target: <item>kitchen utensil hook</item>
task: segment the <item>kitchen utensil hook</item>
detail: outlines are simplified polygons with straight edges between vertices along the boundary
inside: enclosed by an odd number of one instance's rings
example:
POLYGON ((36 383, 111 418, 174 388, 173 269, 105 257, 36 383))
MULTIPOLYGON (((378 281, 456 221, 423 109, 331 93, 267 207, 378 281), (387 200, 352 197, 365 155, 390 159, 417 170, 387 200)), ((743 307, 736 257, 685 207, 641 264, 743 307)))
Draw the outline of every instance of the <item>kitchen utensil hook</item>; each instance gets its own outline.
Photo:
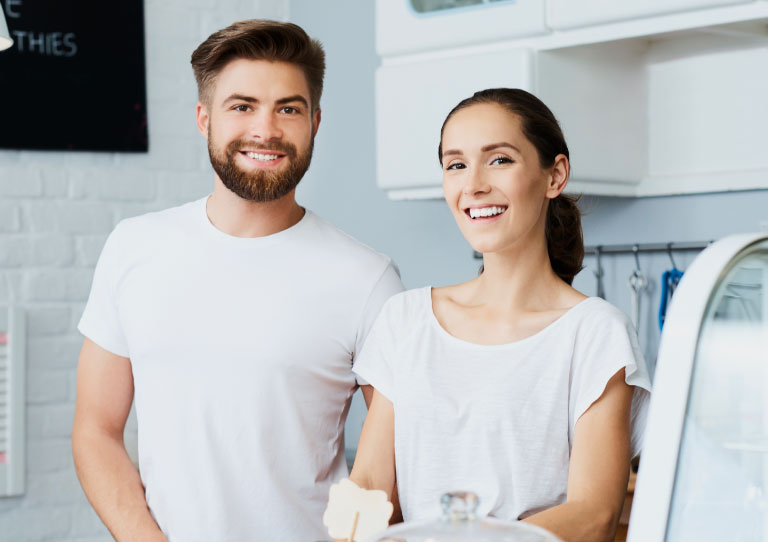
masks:
POLYGON ((597 280, 597 296, 601 298, 605 299, 605 295, 603 279, 604 272, 601 264, 601 260, 602 246, 598 245, 595 249, 596 259, 596 271, 593 272, 597 280))
POLYGON ((640 245, 637 244, 633 245, 632 250, 634 256, 636 267, 635 271, 637 272, 635 273, 641 274, 642 272, 640 268, 639 257, 639 246, 640 245))
POLYGON ((632 320, 636 330, 639 330, 640 306, 640 298, 641 292, 647 288, 648 282, 646 278, 643 274, 639 262, 639 247, 636 243, 632 248, 635 260, 636 266, 635 270, 631 274, 628 282, 632 295, 631 299, 632 303, 632 320))
POLYGON ((672 246, 673 242, 669 242, 668 244, 667 242, 667 253, 671 263, 673 269, 678 269, 678 268, 675 261, 673 257, 672 246))

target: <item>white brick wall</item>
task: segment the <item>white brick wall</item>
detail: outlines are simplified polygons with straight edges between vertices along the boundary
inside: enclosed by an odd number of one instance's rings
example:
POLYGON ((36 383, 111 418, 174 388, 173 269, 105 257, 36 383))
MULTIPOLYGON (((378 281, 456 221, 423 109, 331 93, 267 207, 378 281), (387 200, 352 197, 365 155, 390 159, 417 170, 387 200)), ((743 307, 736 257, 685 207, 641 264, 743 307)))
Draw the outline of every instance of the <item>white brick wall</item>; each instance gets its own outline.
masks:
MULTIPOLYGON (((22 498, 0 498, 0 540, 12 542, 52 541, 101 542, 112 539, 86 501, 76 477, 72 463, 70 441, 76 382, 76 363, 82 340, 75 327, 88 296, 93 268, 108 233, 120 219, 171 206, 203 196, 212 189, 212 175, 203 138, 197 134, 194 121, 196 94, 189 58, 195 47, 212 32, 242 18, 288 19, 288 0, 144 0, 150 149, 148 154, 0 151, 0 308, 12 301, 26 308, 28 324, 27 427, 27 492, 22 498)), ((127 435, 127 441, 135 446, 135 436, 127 435)))

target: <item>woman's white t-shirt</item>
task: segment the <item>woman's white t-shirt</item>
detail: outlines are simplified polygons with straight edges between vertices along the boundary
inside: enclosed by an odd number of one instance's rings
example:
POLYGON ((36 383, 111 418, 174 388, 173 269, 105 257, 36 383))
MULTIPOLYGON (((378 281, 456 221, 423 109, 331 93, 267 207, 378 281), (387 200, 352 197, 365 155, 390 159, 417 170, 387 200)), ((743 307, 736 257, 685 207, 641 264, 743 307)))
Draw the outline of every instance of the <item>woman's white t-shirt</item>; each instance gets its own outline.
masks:
POLYGON ((439 497, 447 491, 470 490, 480 495, 479 512, 512 521, 565 502, 570 454, 576 420, 601 396, 609 379, 624 367, 628 385, 635 386, 631 412, 633 456, 640 448, 651 384, 633 326, 624 314, 601 298, 586 298, 540 332, 511 344, 480 345, 457 339, 442 328, 433 314, 430 287, 399 293, 386 302, 354 366, 354 371, 389 399, 394 406, 396 476, 404 520, 432 519, 440 515, 439 497))

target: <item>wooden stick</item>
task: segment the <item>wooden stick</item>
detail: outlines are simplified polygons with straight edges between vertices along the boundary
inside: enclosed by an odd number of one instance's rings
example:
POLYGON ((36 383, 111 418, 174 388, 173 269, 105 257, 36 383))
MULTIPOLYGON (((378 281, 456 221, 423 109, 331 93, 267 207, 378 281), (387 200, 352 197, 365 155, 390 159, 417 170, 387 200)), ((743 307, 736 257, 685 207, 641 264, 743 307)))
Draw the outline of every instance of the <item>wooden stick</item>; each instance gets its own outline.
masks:
POLYGON ((355 542, 355 538, 354 537, 356 532, 359 516, 359 511, 356 511, 354 518, 351 532, 348 539, 348 542, 355 542))

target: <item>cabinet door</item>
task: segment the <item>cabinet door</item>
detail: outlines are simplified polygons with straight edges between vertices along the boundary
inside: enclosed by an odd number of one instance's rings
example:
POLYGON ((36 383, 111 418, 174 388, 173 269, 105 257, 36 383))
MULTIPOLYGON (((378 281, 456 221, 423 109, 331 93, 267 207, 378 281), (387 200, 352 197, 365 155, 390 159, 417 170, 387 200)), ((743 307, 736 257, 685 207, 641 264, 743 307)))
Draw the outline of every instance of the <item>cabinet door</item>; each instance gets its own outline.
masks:
POLYGON ((756 0, 623 0, 618 2, 613 0, 547 0, 547 25, 554 29, 566 29, 610 22, 640 18, 663 14, 713 7, 737 4, 752 3, 756 0))
POLYGON ((546 32, 544 9, 544 2, 540 0, 376 0, 377 51, 382 56, 403 54, 426 50, 461 46, 469 44, 482 43, 538 34, 546 32))
POLYGON ((461 100, 482 89, 498 87, 515 87, 530 90, 531 80, 530 52, 516 49, 489 53, 448 57, 418 62, 384 65, 376 72, 377 174, 379 187, 386 189, 423 188, 441 186, 442 176, 437 154, 441 126, 447 114, 461 100))

